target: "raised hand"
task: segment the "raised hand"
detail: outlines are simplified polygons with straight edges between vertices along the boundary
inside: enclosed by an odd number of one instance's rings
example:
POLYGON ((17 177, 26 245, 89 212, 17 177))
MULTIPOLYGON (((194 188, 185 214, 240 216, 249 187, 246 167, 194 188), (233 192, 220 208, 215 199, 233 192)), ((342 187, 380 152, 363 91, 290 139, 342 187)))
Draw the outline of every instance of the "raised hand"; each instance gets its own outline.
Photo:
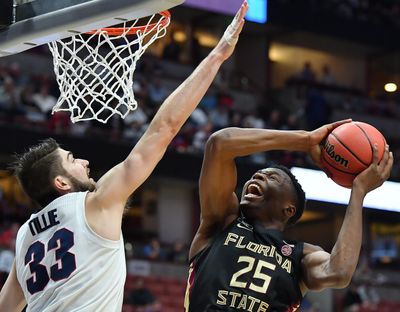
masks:
POLYGON ((385 150, 383 157, 380 162, 378 162, 379 156, 377 145, 375 143, 373 151, 373 161, 371 165, 357 176, 353 182, 353 188, 358 187, 365 194, 379 187, 389 178, 393 163, 393 154, 389 151, 389 147, 390 146, 386 145, 385 150))
POLYGON ((216 52, 221 54, 224 59, 227 59, 233 52, 235 46, 238 40, 240 34, 243 28, 244 22, 244 17, 246 14, 248 9, 248 5, 247 0, 244 0, 241 6, 230 25, 226 29, 223 36, 220 40, 215 49, 216 52))

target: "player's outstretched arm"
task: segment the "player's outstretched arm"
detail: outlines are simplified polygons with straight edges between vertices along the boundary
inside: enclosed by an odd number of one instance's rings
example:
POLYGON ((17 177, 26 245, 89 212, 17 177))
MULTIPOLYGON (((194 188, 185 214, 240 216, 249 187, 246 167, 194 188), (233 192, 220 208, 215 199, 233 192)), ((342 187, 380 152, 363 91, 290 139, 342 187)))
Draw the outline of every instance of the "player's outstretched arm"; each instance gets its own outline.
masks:
POLYGON ((376 145, 374 148, 374 161, 369 167, 358 175, 354 181, 349 202, 343 223, 336 242, 330 254, 317 247, 305 244, 304 255, 302 262, 303 276, 303 280, 305 287, 311 290, 320 290, 326 288, 341 288, 348 285, 357 266, 362 240, 362 209, 363 201, 367 193, 382 185, 384 181, 389 178, 393 162, 393 156, 387 145, 383 158, 378 164, 378 151, 376 145))
POLYGON ((16 275, 15 260, 11 271, 0 293, 0 311, 5 312, 18 312, 22 311, 26 304, 26 302, 21 288, 18 282, 16 275))
MULTIPOLYGON (((114 218, 120 221, 125 203, 130 194, 138 188, 148 177, 164 154, 169 144, 193 111, 197 106, 211 84, 222 63, 231 56, 240 33, 244 24, 244 17, 248 8, 247 0, 245 0, 232 22, 217 45, 186 80, 165 100, 154 117, 145 133, 125 160, 104 175, 97 184, 97 190, 92 194, 88 195, 87 210, 88 217, 96 222, 100 219, 99 212, 109 221, 114 218), (89 215, 92 209, 94 216, 89 215)), ((119 233, 120 227, 116 225, 116 229, 119 233)))

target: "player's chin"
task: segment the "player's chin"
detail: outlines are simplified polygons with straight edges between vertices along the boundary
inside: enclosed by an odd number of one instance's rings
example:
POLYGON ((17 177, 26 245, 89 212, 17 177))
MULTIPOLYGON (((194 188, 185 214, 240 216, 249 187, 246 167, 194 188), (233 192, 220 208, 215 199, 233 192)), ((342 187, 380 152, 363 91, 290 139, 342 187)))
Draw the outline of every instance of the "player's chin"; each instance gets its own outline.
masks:
POLYGON ((262 197, 257 198, 253 197, 248 198, 244 196, 244 197, 241 198, 240 205, 241 209, 259 209, 261 206, 263 199, 262 197))
POLYGON ((260 205, 258 205, 254 203, 248 201, 242 200, 240 203, 239 208, 242 214, 246 219, 251 220, 257 219, 261 210, 260 205))

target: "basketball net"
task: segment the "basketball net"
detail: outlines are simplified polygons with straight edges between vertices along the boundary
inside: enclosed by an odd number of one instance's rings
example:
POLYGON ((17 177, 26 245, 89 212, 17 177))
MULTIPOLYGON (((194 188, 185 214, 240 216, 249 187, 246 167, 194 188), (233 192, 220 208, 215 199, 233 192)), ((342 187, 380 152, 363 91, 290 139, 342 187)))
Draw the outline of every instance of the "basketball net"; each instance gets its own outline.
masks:
POLYGON ((125 21, 122 28, 105 28, 93 31, 86 34, 78 34, 72 37, 52 42, 48 44, 53 56, 54 69, 60 92, 60 96, 52 111, 53 115, 57 111, 68 111, 72 122, 91 120, 95 120, 105 123, 114 115, 118 114, 121 118, 125 118, 129 112, 135 110, 137 106, 133 90, 133 77, 137 62, 148 47, 157 39, 163 37, 170 22, 170 15, 168 11, 152 15, 144 26, 137 26, 139 19, 131 21, 132 25, 127 26, 125 21))

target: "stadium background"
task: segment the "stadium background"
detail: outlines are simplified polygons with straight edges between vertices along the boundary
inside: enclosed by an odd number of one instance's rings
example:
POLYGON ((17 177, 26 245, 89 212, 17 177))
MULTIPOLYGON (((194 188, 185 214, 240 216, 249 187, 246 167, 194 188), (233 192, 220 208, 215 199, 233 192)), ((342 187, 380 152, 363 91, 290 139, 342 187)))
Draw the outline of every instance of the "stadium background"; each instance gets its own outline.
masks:
MULTIPOLYGON (((128 272, 124 311, 182 311, 187 265, 187 248, 197 228, 199 217, 197 186, 205 140, 213 131, 228 126, 258 127, 280 129, 313 129, 327 122, 348 117, 373 124, 386 136, 396 159, 400 158, 400 99, 397 91, 387 92, 383 86, 389 82, 400 84, 400 43, 396 39, 400 29, 400 5, 397 1, 339 0, 314 1, 277 0, 269 1, 255 0, 249 4, 257 7, 252 18, 255 22, 247 22, 234 55, 226 62, 198 108, 172 143, 167 153, 151 177, 131 198, 123 226, 126 248, 128 272)), ((48 47, 41 47, 12 56, 0 58, 0 269, 3 282, 12 259, 15 234, 19 226, 28 218, 32 205, 22 193, 14 179, 6 169, 12 155, 49 136, 55 138, 79 157, 89 159, 93 177, 98 177, 113 165, 122 160, 141 135, 163 99, 183 81, 217 42, 241 1, 198 1, 192 1, 171 10, 173 20, 166 37, 152 45, 138 64, 134 88, 140 108, 123 120, 113 119, 106 125, 95 122, 71 124, 67 114, 49 114, 58 94, 48 47)), ((400 287, 400 213, 376 209, 364 209, 364 227, 363 246, 358 268, 351 285, 346 290, 330 290, 319 293, 309 293, 301 311, 343 311, 350 302, 358 304, 358 311, 400 311, 399 291, 400 287)), ((329 251, 333 246, 344 215, 345 205, 309 200, 307 210, 299 224, 287 231, 287 236, 319 245, 329 251)), ((274 152, 266 154, 262 153, 238 160, 239 188, 255 169, 275 161, 290 166, 314 168, 309 160, 299 153, 274 152)), ((397 160, 390 180, 400 181, 400 168, 397 160)))

